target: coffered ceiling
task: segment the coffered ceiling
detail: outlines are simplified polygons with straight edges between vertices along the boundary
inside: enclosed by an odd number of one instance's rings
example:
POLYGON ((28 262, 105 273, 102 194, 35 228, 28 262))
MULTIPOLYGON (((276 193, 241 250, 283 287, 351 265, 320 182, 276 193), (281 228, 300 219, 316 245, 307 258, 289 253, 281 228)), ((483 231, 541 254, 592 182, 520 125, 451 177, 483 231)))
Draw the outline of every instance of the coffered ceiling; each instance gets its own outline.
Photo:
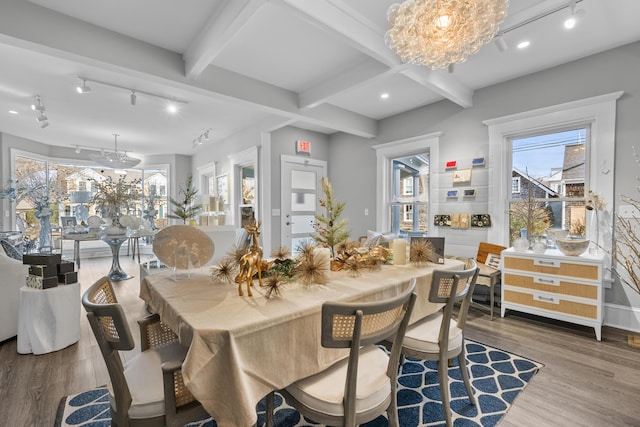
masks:
POLYGON ((473 106, 473 93, 478 89, 640 40, 640 0, 578 0, 578 24, 571 32, 561 26, 570 13, 567 0, 511 0, 507 19, 501 26, 509 49, 502 52, 491 42, 451 72, 404 64, 385 44, 386 12, 394 0, 109 0, 1 0, 0 15, 0 131, 57 146, 112 147, 114 133, 119 133, 119 147, 136 153, 189 154, 215 146, 216 142, 253 125, 268 131, 289 124, 325 133, 344 132, 375 138, 378 120, 444 99, 466 109, 473 106), (40 94, 50 125, 42 129, 30 107, 40 94), (92 93, 77 94, 78 76, 86 77, 92 93), (184 100, 173 115, 163 111, 169 99, 184 100), (210 139, 197 147, 192 142, 210 128, 210 139), (527 39, 532 45, 519 51, 515 45, 527 39), (130 103, 131 90, 137 93, 135 106, 130 103))

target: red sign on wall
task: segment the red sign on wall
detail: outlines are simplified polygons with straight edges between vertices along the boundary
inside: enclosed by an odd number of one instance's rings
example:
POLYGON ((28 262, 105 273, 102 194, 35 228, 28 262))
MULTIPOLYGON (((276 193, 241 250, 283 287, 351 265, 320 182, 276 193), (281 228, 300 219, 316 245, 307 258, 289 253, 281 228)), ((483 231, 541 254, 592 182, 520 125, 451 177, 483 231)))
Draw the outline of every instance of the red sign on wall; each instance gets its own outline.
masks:
POLYGON ((307 141, 301 140, 297 140, 296 143, 296 152, 299 153, 310 153, 310 151, 311 143, 307 141))

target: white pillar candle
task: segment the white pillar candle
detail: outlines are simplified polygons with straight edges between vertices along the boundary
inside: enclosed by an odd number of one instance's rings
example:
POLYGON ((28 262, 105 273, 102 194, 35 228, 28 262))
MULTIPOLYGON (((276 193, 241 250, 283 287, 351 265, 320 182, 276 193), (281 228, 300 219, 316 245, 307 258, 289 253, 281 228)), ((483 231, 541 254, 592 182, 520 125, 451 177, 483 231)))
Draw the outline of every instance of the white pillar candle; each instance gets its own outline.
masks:
POLYGON ((406 239, 393 239, 393 265, 406 265, 406 239))
POLYGON ((331 258, 331 251, 327 248, 315 248, 313 251, 313 255, 314 261, 316 261, 322 270, 328 271, 332 268, 329 262, 331 258))

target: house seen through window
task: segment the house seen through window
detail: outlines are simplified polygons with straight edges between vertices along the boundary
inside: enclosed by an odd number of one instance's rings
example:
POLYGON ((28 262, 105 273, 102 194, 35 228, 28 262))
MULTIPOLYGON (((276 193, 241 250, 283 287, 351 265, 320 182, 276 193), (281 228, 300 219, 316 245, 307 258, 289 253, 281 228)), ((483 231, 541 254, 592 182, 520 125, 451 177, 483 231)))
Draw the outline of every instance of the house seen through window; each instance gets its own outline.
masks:
POLYGON ((392 191, 391 207, 391 230, 395 233, 408 235, 427 232, 428 227, 429 157, 427 153, 392 159, 391 187, 392 191))
POLYGON ((509 234, 511 244, 517 237, 528 237, 531 241, 544 237, 546 228, 568 229, 571 236, 586 236, 585 188, 589 185, 587 181, 588 174, 587 151, 589 147, 589 129, 585 127, 571 129, 511 139, 511 155, 512 165, 510 173, 512 191, 509 204, 510 220, 509 234))

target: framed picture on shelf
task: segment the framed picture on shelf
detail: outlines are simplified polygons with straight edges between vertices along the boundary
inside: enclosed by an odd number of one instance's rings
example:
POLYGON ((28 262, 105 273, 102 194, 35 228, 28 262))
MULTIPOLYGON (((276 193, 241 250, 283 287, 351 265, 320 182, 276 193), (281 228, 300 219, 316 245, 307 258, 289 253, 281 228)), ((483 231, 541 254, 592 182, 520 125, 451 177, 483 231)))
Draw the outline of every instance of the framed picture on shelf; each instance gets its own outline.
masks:
POLYGON ((219 198, 223 204, 229 204, 229 189, 228 174, 223 174, 216 177, 217 183, 217 190, 219 198))
POLYGON ((458 196, 458 191, 456 190, 450 190, 448 191, 447 192, 447 198, 457 198, 458 196))
POLYGON ((453 172, 453 177, 452 179, 454 184, 466 183, 470 183, 471 181, 471 171, 473 171, 469 168, 470 169, 460 169, 453 172))

